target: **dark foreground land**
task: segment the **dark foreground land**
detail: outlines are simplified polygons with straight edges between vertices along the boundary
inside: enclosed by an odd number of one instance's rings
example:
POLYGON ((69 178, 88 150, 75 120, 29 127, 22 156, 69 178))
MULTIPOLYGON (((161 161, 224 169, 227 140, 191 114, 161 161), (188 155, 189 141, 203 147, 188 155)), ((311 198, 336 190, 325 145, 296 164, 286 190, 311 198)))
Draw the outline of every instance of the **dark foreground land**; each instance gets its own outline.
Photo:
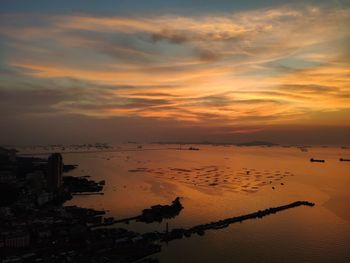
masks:
MULTIPOLYGON (((135 220, 145 223, 159 222, 178 216, 183 208, 179 196, 169 205, 155 205, 150 208, 144 209, 140 215, 130 218, 118 220, 110 217, 105 217, 105 212, 73 206, 64 206, 64 202, 75 194, 101 193, 105 181, 95 182, 84 177, 63 176, 60 185, 54 190, 48 186, 50 172, 46 159, 17 157, 15 152, 1 148, 1 178, 0 186, 1 190, 0 221, 0 256, 1 262, 133 262, 159 262, 149 257, 161 251, 161 246, 165 242, 190 236, 194 234, 204 235, 205 231, 223 229, 231 224, 262 217, 300 206, 311 206, 315 204, 305 201, 300 201, 243 215, 191 227, 168 230, 161 232, 136 233, 122 228, 112 227, 115 223, 135 220)), ((62 171, 68 172, 76 167, 71 165, 63 165, 62 171)))

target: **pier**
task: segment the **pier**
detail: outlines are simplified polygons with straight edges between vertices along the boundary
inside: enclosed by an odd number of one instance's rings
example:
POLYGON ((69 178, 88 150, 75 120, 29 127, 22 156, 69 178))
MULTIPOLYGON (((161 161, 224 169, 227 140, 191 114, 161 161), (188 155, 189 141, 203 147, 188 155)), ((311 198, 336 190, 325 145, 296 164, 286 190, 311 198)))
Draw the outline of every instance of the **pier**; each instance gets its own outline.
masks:
POLYGON ((230 225, 236 223, 240 223, 247 220, 261 218, 273 214, 289 209, 294 208, 301 206, 307 206, 312 207, 316 204, 306 201, 297 201, 286 205, 270 208, 264 210, 260 210, 249 214, 233 217, 213 222, 205 224, 198 225, 187 229, 174 229, 171 231, 160 233, 160 240, 167 242, 176 239, 180 239, 184 237, 189 237, 193 234, 204 235, 206 230, 216 230, 228 227, 230 225))
POLYGON ((128 223, 133 220, 134 220, 145 223, 162 222, 164 218, 165 219, 173 218, 177 216, 183 208, 183 207, 178 196, 172 203, 171 205, 155 205, 150 208, 146 209, 143 210, 141 215, 115 220, 109 220, 106 222, 96 224, 89 226, 92 228, 104 226, 111 225, 118 223, 128 223))

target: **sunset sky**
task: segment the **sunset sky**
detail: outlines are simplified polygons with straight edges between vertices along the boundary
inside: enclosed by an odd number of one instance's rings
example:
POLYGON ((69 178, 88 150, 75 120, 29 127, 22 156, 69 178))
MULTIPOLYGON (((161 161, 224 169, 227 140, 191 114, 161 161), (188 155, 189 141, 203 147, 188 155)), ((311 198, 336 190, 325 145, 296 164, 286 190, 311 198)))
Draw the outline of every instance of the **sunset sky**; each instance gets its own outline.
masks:
POLYGON ((249 140, 265 140, 282 143, 350 144, 350 1, 179 1, 42 1, 0 0, 0 89, 1 143, 13 144, 86 142, 151 141, 192 141, 237 142, 249 140))

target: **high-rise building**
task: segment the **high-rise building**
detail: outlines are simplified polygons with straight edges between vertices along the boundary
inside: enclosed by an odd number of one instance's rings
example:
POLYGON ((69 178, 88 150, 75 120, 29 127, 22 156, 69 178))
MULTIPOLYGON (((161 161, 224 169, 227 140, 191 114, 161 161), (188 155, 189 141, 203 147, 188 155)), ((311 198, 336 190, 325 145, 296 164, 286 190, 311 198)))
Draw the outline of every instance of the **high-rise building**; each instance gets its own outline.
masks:
POLYGON ((61 154, 57 153, 56 153, 49 155, 48 162, 47 177, 48 187, 49 191, 54 192, 56 192, 60 190, 62 186, 62 179, 63 165, 62 158, 61 154))

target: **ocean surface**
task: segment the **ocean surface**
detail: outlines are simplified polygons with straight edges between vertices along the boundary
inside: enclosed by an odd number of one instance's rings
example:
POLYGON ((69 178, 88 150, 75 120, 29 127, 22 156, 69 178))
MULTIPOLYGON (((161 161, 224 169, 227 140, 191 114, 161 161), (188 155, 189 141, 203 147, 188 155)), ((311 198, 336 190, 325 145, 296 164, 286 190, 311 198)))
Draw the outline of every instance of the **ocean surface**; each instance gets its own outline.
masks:
POLYGON ((65 204, 106 210, 108 215, 120 219, 139 215, 142 210, 156 204, 169 204, 179 195, 184 208, 177 217, 158 223, 147 224, 139 222, 122 223, 114 225, 139 232, 164 231, 168 222, 170 230, 174 228, 185 228, 200 224, 207 223, 301 200, 315 202, 315 207, 298 207, 258 219, 250 220, 235 224, 223 229, 206 231, 204 236, 195 235, 163 244, 161 252, 152 256, 163 262, 329 262, 350 262, 350 162, 339 162, 340 158, 350 158, 350 149, 326 147, 313 147, 304 152, 296 147, 245 147, 200 145, 197 151, 184 150, 192 145, 182 145, 182 150, 176 149, 177 145, 143 145, 141 150, 131 143, 114 147, 112 152, 77 152, 69 153, 70 149, 65 149, 63 155, 65 164, 78 164, 78 168, 68 174, 76 176, 89 176, 95 180, 106 180, 104 195, 76 196, 65 204), (310 158, 324 159, 326 163, 311 163, 310 158))

